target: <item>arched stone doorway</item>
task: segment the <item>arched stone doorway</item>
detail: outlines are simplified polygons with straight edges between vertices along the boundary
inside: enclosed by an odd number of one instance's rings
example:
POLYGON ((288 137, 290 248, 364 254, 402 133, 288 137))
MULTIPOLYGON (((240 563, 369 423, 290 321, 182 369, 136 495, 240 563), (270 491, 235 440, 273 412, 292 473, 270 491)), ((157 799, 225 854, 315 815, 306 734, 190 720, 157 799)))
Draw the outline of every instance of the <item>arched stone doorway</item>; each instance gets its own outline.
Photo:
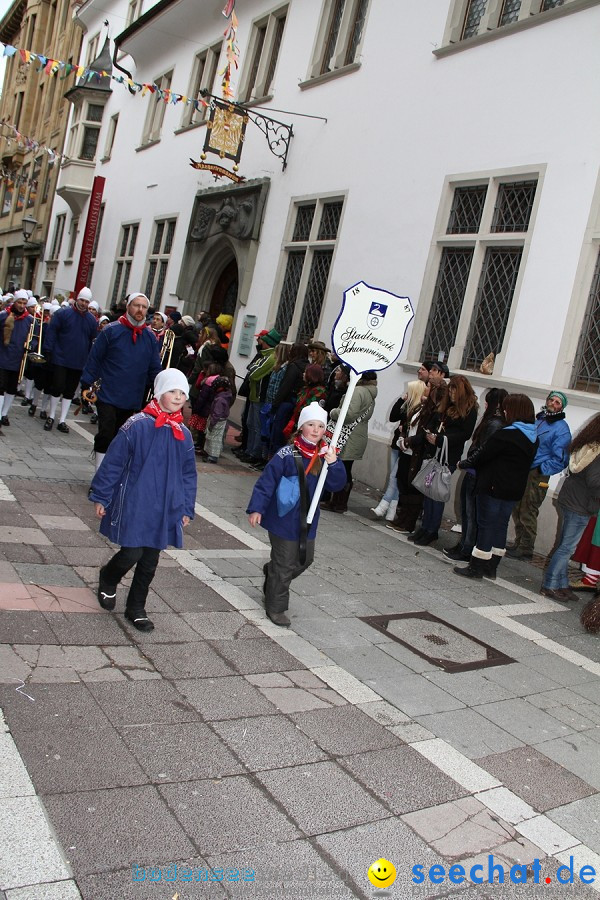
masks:
POLYGON ((234 316, 236 309, 239 282, 238 273, 238 268, 236 260, 232 259, 223 269, 218 279, 212 294, 208 311, 211 317, 215 319, 222 313, 234 316))

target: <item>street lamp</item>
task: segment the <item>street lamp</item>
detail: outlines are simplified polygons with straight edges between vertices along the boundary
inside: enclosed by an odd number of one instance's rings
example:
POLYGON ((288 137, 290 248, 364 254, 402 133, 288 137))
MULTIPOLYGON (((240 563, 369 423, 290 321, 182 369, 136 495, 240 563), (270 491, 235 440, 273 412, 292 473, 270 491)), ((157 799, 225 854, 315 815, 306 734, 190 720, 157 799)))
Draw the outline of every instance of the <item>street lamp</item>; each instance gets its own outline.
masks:
POLYGON ((29 215, 22 218, 22 231, 25 243, 30 243, 30 240, 38 223, 36 219, 29 215))

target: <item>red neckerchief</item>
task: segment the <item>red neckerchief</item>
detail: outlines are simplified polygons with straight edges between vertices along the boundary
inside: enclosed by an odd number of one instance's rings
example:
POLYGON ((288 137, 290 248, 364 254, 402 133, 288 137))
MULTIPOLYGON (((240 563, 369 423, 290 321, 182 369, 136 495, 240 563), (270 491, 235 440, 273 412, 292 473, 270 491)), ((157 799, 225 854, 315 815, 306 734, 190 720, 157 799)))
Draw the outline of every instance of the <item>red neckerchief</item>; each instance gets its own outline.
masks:
POLYGON ((310 471, 318 456, 324 456, 327 452, 329 447, 325 441, 320 441, 318 445, 315 445, 305 440, 302 434, 298 434, 294 441, 294 446, 296 447, 303 457, 310 459, 310 462, 306 470, 306 475, 310 471))
POLYGON ((18 321, 29 316, 30 314, 26 308, 21 314, 17 314, 13 309, 12 305, 6 309, 8 313, 13 315, 15 321, 18 321))
POLYGON ((155 428, 158 428, 168 424, 172 430, 173 436, 180 441, 184 440, 185 436, 180 424, 183 420, 183 416, 181 411, 174 413, 169 413, 162 410, 156 397, 141 411, 156 419, 155 428))
POLYGON ((161 329, 160 331, 156 331, 153 327, 149 327, 153 335, 156 339, 156 340, 160 342, 160 339, 164 337, 165 331, 165 329, 161 329))
POLYGON ((138 335, 140 334, 145 330, 146 326, 145 324, 141 326, 133 326, 129 320, 126 315, 122 315, 118 320, 119 323, 127 327, 132 331, 132 340, 135 345, 138 335))

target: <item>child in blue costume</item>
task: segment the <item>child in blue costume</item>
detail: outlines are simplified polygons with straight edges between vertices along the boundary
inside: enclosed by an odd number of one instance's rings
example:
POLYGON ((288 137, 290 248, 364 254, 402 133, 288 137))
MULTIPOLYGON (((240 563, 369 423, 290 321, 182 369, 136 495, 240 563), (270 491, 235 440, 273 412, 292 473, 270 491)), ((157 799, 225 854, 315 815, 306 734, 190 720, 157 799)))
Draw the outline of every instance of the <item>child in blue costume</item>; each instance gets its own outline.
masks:
POLYGON ((122 547, 99 572, 98 600, 103 609, 111 610, 115 608, 117 586, 128 571, 136 566, 126 603, 125 616, 138 631, 149 632, 155 627, 144 611, 147 595, 158 564, 160 550, 170 545, 181 548, 183 544, 183 529, 194 516, 197 481, 194 447, 191 434, 183 423, 182 408, 188 396, 189 385, 182 371, 170 368, 157 374, 154 383, 154 398, 142 411, 127 420, 111 443, 92 481, 88 499, 94 502, 97 516, 101 519, 100 532, 122 547))
POLYGON ((278 511, 277 492, 282 479, 298 477, 296 459, 301 459, 305 470, 309 506, 315 491, 323 459, 328 465, 324 488, 333 492, 341 490, 346 483, 345 467, 338 459, 336 453, 323 439, 328 415, 318 403, 313 402, 301 411, 298 422, 298 431, 292 443, 281 448, 269 461, 255 485, 247 510, 250 524, 254 527, 259 524, 268 531, 271 548, 270 562, 263 567, 265 576, 264 591, 267 616, 277 625, 289 627, 290 621, 286 613, 289 606, 289 590, 291 582, 310 566, 314 558, 314 547, 319 515, 318 505, 313 521, 308 528, 305 561, 300 560, 301 513, 299 500, 291 510, 281 516, 278 511))

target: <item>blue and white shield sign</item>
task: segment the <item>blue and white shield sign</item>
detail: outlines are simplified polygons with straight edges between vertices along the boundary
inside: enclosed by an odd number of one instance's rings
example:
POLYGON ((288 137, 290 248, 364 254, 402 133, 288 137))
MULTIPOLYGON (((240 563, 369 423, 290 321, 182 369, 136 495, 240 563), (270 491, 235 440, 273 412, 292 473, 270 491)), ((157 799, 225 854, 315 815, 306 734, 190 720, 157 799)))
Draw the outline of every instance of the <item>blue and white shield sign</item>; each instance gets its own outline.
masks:
POLYGON ((361 281, 344 291, 342 309, 334 325, 332 333, 332 345, 336 355, 356 373, 372 370, 379 371, 391 366, 400 355, 408 327, 415 316, 410 299, 369 285, 361 281))

